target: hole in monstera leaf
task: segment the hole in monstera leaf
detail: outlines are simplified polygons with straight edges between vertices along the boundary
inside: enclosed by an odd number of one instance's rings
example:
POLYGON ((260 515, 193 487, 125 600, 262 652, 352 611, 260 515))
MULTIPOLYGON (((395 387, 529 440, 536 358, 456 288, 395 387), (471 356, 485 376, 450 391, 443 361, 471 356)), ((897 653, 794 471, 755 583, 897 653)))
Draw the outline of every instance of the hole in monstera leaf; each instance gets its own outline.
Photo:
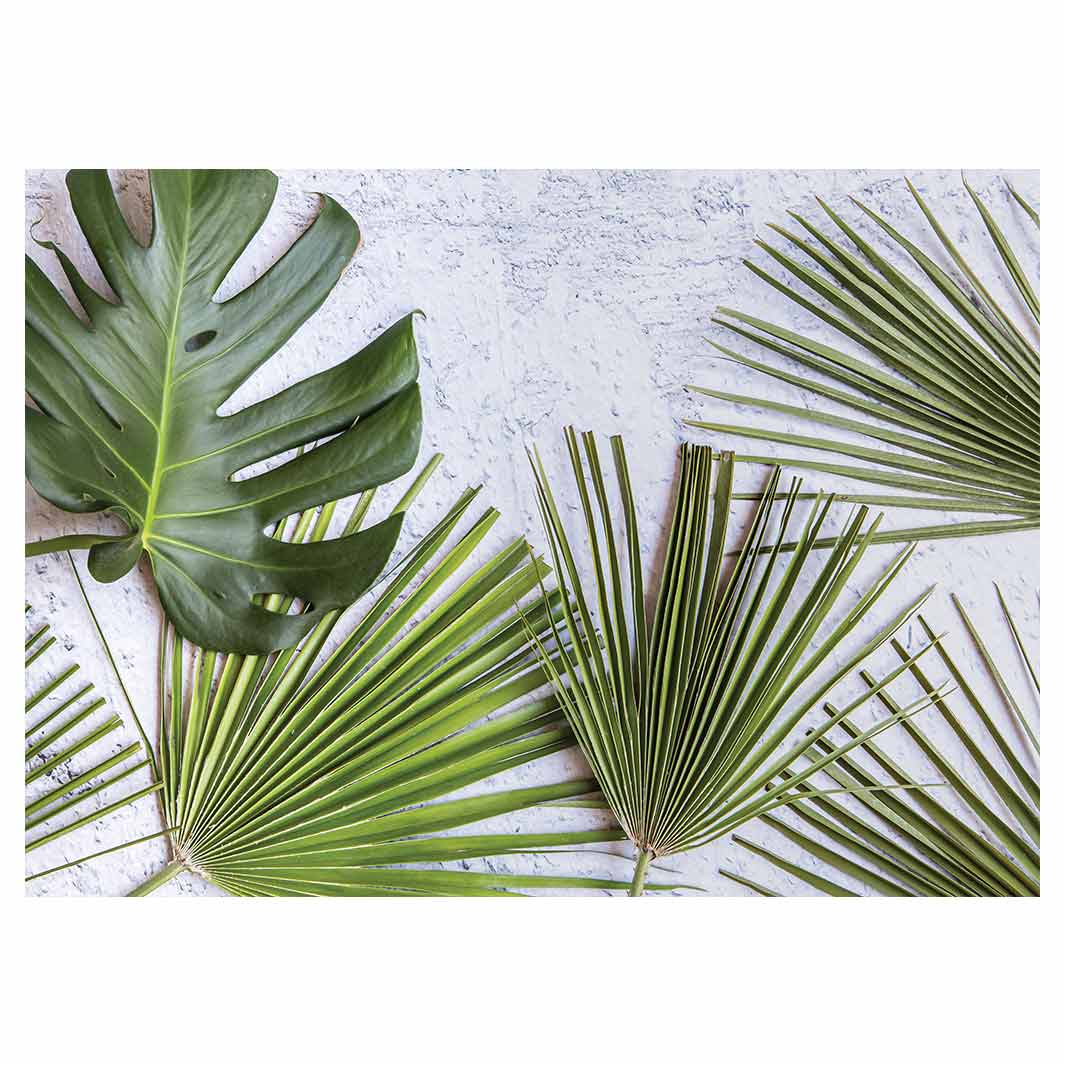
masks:
POLYGON ((214 339, 217 335, 217 330, 207 330, 194 335, 186 340, 184 346, 184 350, 188 353, 193 353, 202 349, 214 339))
POLYGON ((235 471, 231 474, 229 479, 234 482, 239 482, 251 479, 290 463, 298 459, 305 453, 322 446, 341 434, 337 433, 323 435, 320 439, 310 441, 303 445, 287 449, 279 454, 258 460, 235 471))
POLYGON ((259 593, 252 597, 252 602, 267 612, 284 616, 297 616, 309 614, 314 612, 314 604, 298 598, 289 600, 283 593, 274 593, 279 597, 274 600, 270 594, 259 593))
POLYGON ((255 477, 285 465, 297 458, 302 453, 298 447, 292 447, 279 454, 262 459, 242 467, 231 473, 229 479, 233 482, 241 482, 255 477))

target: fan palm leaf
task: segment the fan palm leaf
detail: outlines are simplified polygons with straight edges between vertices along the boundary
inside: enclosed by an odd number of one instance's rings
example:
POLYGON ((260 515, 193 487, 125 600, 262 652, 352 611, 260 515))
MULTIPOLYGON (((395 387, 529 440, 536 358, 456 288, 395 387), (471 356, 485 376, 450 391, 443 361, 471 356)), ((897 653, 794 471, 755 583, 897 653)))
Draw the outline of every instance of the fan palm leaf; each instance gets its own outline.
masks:
MULTIPOLYGON (((914 200, 961 276, 951 276, 928 252, 867 206, 853 201, 886 235, 893 248, 882 251, 822 200, 817 201, 837 232, 825 231, 793 211, 790 215, 802 232, 775 225, 770 228, 812 264, 760 240, 756 242, 788 275, 791 285, 747 259, 744 264, 762 280, 858 347, 861 357, 732 308, 721 307, 713 321, 795 367, 794 373, 716 342, 713 346, 741 365, 795 387, 805 396, 829 400, 857 416, 840 415, 810 406, 694 385, 691 390, 713 398, 780 414, 812 424, 816 433, 775 432, 761 424, 690 420, 691 426, 856 459, 858 464, 794 456, 780 459, 754 454, 737 455, 737 462, 780 462, 874 486, 874 493, 860 491, 842 498, 882 507, 989 516, 878 532, 876 542, 894 542, 1017 531, 1038 527, 1040 426, 1039 302, 1032 284, 993 215, 967 181, 965 186, 1020 300, 1020 324, 1005 310, 957 248, 913 184, 906 182, 914 200), (912 259, 924 277, 920 281, 891 263, 888 252, 900 250, 912 259), (855 444, 830 430, 866 437, 867 444, 855 444)), ((1010 187, 1014 200, 1038 228, 1038 214, 1010 187)))
MULTIPOLYGON (((468 792, 497 775, 569 747, 574 741, 554 695, 535 697, 548 675, 531 650, 527 627, 545 638, 561 609, 561 595, 539 591, 546 569, 519 538, 471 570, 469 559, 495 522, 499 512, 487 509, 463 532, 460 525, 479 493, 470 488, 382 581, 366 610, 330 654, 326 647, 344 612, 326 613, 298 646, 271 656, 220 655, 189 646, 163 624, 160 657, 160 762, 166 823, 173 831, 174 860, 133 894, 146 895, 183 870, 190 870, 235 895, 499 895, 533 887, 624 888, 624 881, 431 867, 470 859, 520 854, 621 838, 617 830, 529 833, 497 830, 455 836, 446 832, 590 791, 595 783, 585 780, 468 792)), ((336 504, 300 515, 290 538, 299 543, 326 536, 336 504)), ((355 532, 368 511, 370 495, 361 497, 343 533, 355 532)), ((395 510, 406 509, 435 460, 395 510)), ((266 606, 286 612, 294 604, 276 595, 266 606)))
MULTIPOLYGON (((813 796, 791 805, 790 810, 818 835, 812 836, 772 814, 763 819, 782 836, 832 871, 852 878, 874 894, 898 896, 1030 896, 1039 894, 1040 787, 1026 764, 1025 743, 1037 753, 1039 740, 961 603, 951 598, 1013 722, 1026 739, 1010 741, 946 648, 937 644, 936 653, 984 732, 978 740, 946 698, 937 695, 932 701, 950 732, 972 760, 985 787, 997 800, 994 806, 914 721, 900 722, 918 750, 939 773, 966 817, 960 817, 927 791, 911 790, 908 801, 898 794, 858 793, 854 810, 832 799, 813 796), (1004 772, 985 751, 996 752, 1004 772)), ((910 782, 910 775, 872 742, 866 748, 879 773, 844 755, 830 771, 834 783, 910 782)), ((841 896, 859 893, 746 838, 735 837, 737 843, 823 893, 841 896)), ((999 602, 1036 691, 1039 680, 1010 613, 999 591, 999 602)), ((934 689, 923 668, 912 662, 908 669, 922 690, 930 692, 934 689)), ((764 894, 768 891, 755 882, 723 869, 722 874, 764 894)), ((883 688, 878 696, 893 716, 900 710, 897 701, 883 688)), ((860 675, 867 685, 876 685, 876 679, 864 669, 860 675)), ((933 631, 920 614, 918 620, 927 636, 933 631)), ((909 657, 897 642, 892 642, 897 655, 909 657)), ((832 750, 828 737, 820 741, 821 749, 832 750)), ((845 735, 851 733, 847 722, 841 722, 845 735)))
MULTIPOLYGON (((608 805, 640 855, 631 893, 638 894, 651 861, 716 840, 750 819, 792 801, 788 786, 766 785, 813 748, 826 730, 819 728, 782 753, 780 749, 808 711, 917 609, 924 595, 871 636, 809 694, 799 691, 885 593, 913 549, 905 550, 837 625, 826 621, 875 535, 879 518, 866 525, 867 507, 858 508, 827 561, 813 569, 809 593, 796 591, 831 507, 831 499, 815 506, 802 526, 796 548, 774 584, 778 558, 794 517, 800 482, 793 481, 775 532, 772 511, 781 471, 773 471, 731 573, 724 568, 734 465, 731 453, 722 453, 713 485, 714 456, 708 447, 683 446, 677 502, 668 539, 661 588, 653 605, 644 593, 636 512, 622 438, 611 439, 623 518, 616 527, 595 438, 569 429, 566 436, 594 577, 587 589, 540 456, 532 458, 539 504, 562 597, 560 606, 572 643, 564 647, 554 618, 555 651, 536 636, 542 662, 608 805), (599 623, 602 641, 590 638, 599 623), (627 543, 625 562, 618 547, 627 543)), ((794 777, 799 782, 880 732, 886 723, 858 733, 834 755, 817 757, 794 777)), ((844 709, 844 718, 879 690, 880 685, 844 709)))
MULTIPOLYGON (((25 640, 27 693, 25 741, 26 785, 25 826, 27 855, 99 822, 119 810, 159 791, 162 786, 153 779, 151 749, 142 735, 142 741, 124 742, 121 738, 122 721, 118 714, 105 712, 106 698, 97 695, 94 683, 79 680, 80 663, 59 657, 50 623, 35 626, 25 640)), ((26 875, 27 882, 40 879, 104 854, 145 841, 141 838, 26 875)))

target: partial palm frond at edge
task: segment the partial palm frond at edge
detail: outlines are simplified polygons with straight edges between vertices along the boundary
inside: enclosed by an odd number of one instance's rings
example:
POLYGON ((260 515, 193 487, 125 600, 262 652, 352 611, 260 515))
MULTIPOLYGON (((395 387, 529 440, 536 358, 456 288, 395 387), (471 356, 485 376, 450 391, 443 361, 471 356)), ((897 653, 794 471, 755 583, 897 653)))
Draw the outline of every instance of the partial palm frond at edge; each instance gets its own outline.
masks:
MULTIPOLYGON (((95 684, 80 677, 81 663, 61 655, 50 623, 34 624, 25 641, 26 699, 25 761, 26 765, 25 850, 27 856, 87 830, 126 807, 157 793, 163 785, 155 780, 152 765, 152 751, 145 738, 128 742, 122 737, 122 718, 106 711, 106 698, 98 693, 95 684)), ((88 853, 26 875, 26 882, 36 881, 166 833, 154 834, 115 845, 102 852, 88 853)))
MULTIPOLYGON (((1040 412, 1039 301, 1034 287, 995 217, 968 182, 964 184, 1016 295, 1020 318, 1008 312, 960 252, 916 188, 907 181, 909 191, 955 269, 943 269, 929 252, 863 203, 852 201, 891 242, 885 252, 822 200, 817 201, 836 231, 826 231, 795 212, 790 215, 802 232, 777 225, 769 227, 790 246, 787 252, 760 240, 756 242, 788 276, 784 281, 748 259, 744 265, 792 303, 822 321, 860 350, 858 355, 738 310, 721 307, 713 321, 778 359, 754 358, 719 342, 712 345, 737 363, 850 412, 840 415, 806 402, 789 403, 697 385, 690 390, 718 400, 776 413, 813 425, 812 435, 774 430, 756 421, 736 424, 713 420, 688 420, 692 427, 837 455, 857 463, 757 454, 737 455, 737 461, 786 464, 867 485, 842 498, 879 507, 981 516, 879 531, 875 542, 888 543, 1019 531, 1039 527, 1040 412), (918 279, 891 263, 890 253, 901 249, 924 275, 918 279), (833 429, 867 438, 865 444, 851 443, 833 429)), ((1011 187, 1007 187, 1026 223, 1040 224, 1038 213, 1011 187)))
MULTIPOLYGON (((1040 794, 1037 774, 1028 766, 1039 750, 1037 735, 961 603, 952 598, 966 630, 989 673, 1009 722, 1005 727, 978 696, 973 683, 942 643, 935 646, 936 656, 957 685, 960 700, 970 709, 960 715, 952 699, 936 696, 932 703, 949 731, 976 766, 977 774, 966 774, 913 720, 900 721, 916 748, 940 775, 963 817, 949 809, 943 797, 924 790, 856 793, 852 807, 811 793, 807 784, 798 785, 804 801, 791 804, 790 811, 813 835, 799 829, 792 821, 768 815, 762 819, 809 858, 827 868, 824 876, 748 838, 734 837, 741 846, 819 892, 840 897, 861 893, 832 878, 839 873, 871 894, 891 896, 1037 896, 1040 889, 1040 794), (980 727, 964 724, 965 716, 975 717, 980 727)), ((835 785, 912 782, 911 774, 874 744, 867 744, 872 766, 844 755, 828 772, 835 785)), ((999 602, 1035 692, 1039 679, 1000 591, 999 602)), ((774 893, 754 879, 723 868, 722 874, 765 896, 774 893)), ((921 689, 929 693, 934 688, 924 669, 912 662, 908 670, 921 689)), ((885 688, 877 696, 892 716, 899 713, 899 705, 885 688)), ((917 618, 926 637, 933 631, 923 616, 917 618)), ((868 686, 878 683, 867 670, 859 674, 868 686)), ((895 640, 892 644, 900 657, 911 657, 895 640)), ((828 704, 825 711, 834 721, 839 713, 828 704)), ((846 722, 840 722, 844 739, 852 732, 846 722)), ((833 750, 827 736, 821 740, 822 750, 833 750)))

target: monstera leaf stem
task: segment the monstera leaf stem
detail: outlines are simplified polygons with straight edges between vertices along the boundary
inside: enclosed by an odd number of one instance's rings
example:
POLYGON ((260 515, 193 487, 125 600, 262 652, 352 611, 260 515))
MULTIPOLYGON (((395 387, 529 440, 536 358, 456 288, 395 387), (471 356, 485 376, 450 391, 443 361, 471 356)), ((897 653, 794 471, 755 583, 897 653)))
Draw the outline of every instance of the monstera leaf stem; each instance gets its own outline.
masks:
POLYGON ((41 555, 76 550, 87 550, 98 544, 112 543, 125 540, 129 537, 99 534, 74 534, 44 540, 29 542, 25 544, 25 557, 35 557, 41 555))

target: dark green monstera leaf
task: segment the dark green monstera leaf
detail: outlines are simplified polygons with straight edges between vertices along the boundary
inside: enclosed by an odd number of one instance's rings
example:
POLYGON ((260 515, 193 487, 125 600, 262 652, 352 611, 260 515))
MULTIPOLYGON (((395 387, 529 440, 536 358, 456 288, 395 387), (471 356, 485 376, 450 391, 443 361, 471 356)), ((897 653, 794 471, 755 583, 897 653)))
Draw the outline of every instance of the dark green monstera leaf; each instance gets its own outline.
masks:
POLYGON ((151 562, 162 604, 181 635, 202 647, 256 654, 295 644, 327 610, 354 602, 382 571, 398 537, 402 514, 340 539, 306 544, 287 543, 269 536, 270 525, 291 514, 392 480, 408 471, 417 457, 421 428, 417 356, 410 315, 346 361, 227 417, 216 413, 235 390, 283 345, 325 299, 356 250, 360 236, 353 218, 327 196, 315 221, 274 266, 240 293, 220 303, 213 298, 223 279, 267 216, 278 181, 269 171, 156 171, 152 173, 153 230, 147 247, 134 239, 118 207, 106 171, 72 171, 66 179, 75 215, 118 302, 104 299, 84 282, 66 256, 53 247, 90 322, 80 319, 30 258, 26 264, 26 386, 38 409, 26 408, 27 479, 44 498, 70 512, 113 510, 132 530, 122 538, 94 537, 88 564, 96 580, 111 581, 130 571, 144 550, 151 562), (263 593, 282 593, 313 605, 300 617, 271 613, 253 599, 263 593), (327 441, 262 474, 236 481, 234 475, 256 463, 329 436, 327 441))

